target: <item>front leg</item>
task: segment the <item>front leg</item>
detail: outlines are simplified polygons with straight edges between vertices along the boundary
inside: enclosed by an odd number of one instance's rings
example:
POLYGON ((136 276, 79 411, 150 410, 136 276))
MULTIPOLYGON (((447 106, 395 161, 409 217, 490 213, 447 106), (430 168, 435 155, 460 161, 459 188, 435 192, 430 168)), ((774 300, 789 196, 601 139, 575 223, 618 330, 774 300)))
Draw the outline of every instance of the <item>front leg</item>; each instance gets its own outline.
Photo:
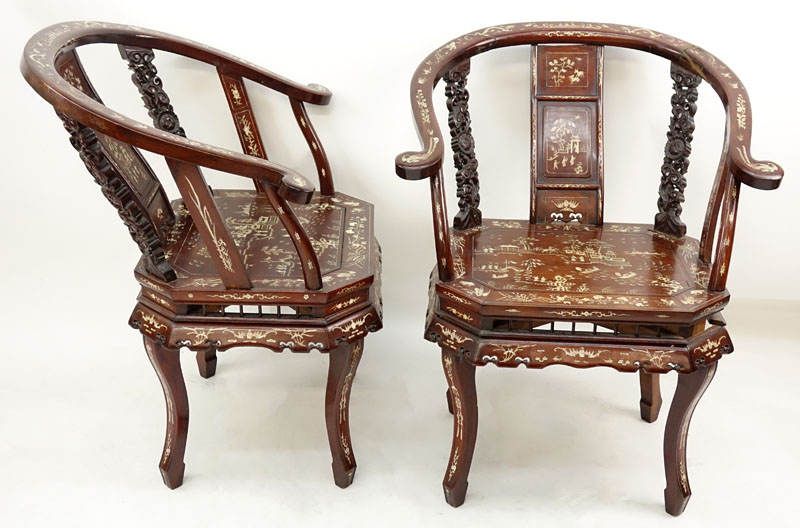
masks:
POLYGON ((342 488, 346 488, 352 483, 356 467, 356 462, 352 446, 349 424, 349 404, 352 385, 363 350, 363 338, 351 344, 346 343, 333 350, 329 354, 329 367, 325 403, 325 413, 328 436, 332 457, 332 465, 335 484, 342 488))
POLYGON ((442 348, 442 361, 452 403, 454 425, 451 452, 443 483, 446 502, 455 508, 464 503, 468 482, 468 477, 473 455, 477 433, 478 416, 477 397, 475 385, 475 366, 461 356, 442 348))
POLYGON ((695 408, 714 376, 717 368, 717 361, 706 367, 700 367, 697 371, 687 374, 679 374, 678 382, 667 420, 664 441, 664 457, 667 488, 664 491, 666 511, 674 516, 680 515, 684 510, 691 495, 686 466, 686 446, 690 421, 695 408))
POLYGON ((167 411, 167 425, 165 442, 159 466, 164 483, 172 490, 182 485, 185 468, 184 457, 187 438, 189 414, 188 399, 180 364, 179 349, 168 348, 156 341, 145 336, 144 345, 148 356, 155 370, 163 389, 167 411))

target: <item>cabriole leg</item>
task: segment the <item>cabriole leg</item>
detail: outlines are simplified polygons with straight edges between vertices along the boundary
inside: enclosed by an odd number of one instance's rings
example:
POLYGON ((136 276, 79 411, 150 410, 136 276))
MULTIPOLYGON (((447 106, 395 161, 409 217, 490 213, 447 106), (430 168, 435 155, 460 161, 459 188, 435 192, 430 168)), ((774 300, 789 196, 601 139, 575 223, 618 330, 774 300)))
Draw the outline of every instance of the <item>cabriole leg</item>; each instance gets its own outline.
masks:
POLYGON ((352 446, 349 424, 349 404, 352 385, 363 350, 363 338, 351 344, 344 344, 329 353, 329 369, 325 402, 325 411, 328 436, 332 457, 332 468, 336 485, 342 488, 346 488, 352 483, 356 468, 356 462, 352 446))
POLYGON ((463 358, 447 350, 442 349, 442 358, 445 375, 449 386, 449 392, 452 402, 452 406, 454 425, 451 451, 443 482, 444 495, 447 503, 454 507, 458 507, 464 502, 468 483, 468 477, 474 450, 477 432, 478 415, 477 398, 475 384, 475 366, 463 358))
POLYGON ((202 377, 207 379, 215 375, 217 363, 216 347, 210 346, 209 348, 196 352, 196 361, 198 366, 199 372, 202 377))
POLYGON ((657 420, 662 403, 660 388, 660 379, 658 374, 650 374, 640 370, 639 372, 641 393, 640 406, 641 418, 648 423, 652 423, 657 420))
POLYGON ((165 442, 159 466, 164 483, 171 489, 179 487, 183 483, 184 469, 184 456, 187 438, 189 414, 188 399, 180 364, 178 349, 167 348, 158 342, 144 336, 144 346, 161 384, 165 397, 167 412, 167 425, 165 442))
POLYGON ((684 510, 691 495, 686 465, 686 447, 689 425, 695 408, 714 376, 717 368, 717 363, 715 362, 706 367, 701 367, 695 372, 688 374, 680 374, 668 417, 666 425, 664 443, 664 454, 666 481, 666 488, 664 492, 666 511, 674 516, 680 515, 684 510))

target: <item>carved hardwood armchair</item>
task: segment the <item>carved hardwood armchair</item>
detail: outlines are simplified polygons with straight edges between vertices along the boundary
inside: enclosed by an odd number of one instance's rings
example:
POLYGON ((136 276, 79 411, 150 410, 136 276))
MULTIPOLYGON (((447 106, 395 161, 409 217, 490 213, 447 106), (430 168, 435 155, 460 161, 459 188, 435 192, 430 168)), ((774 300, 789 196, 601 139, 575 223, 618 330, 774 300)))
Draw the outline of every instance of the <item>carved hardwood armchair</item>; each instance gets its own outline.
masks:
POLYGON ((760 189, 777 189, 784 172, 776 163, 754 160, 750 153, 752 115, 748 95, 738 77, 715 56, 682 40, 645 29, 607 24, 567 23, 528 23, 490 27, 458 37, 432 52, 418 67, 411 82, 411 103, 423 151, 401 153, 396 159, 396 174, 407 180, 430 179, 437 262, 432 278, 425 338, 441 346, 449 407, 454 416, 453 442, 443 484, 446 501, 456 507, 464 502, 476 438, 478 413, 474 366, 485 366, 542 368, 556 363, 581 368, 606 365, 622 372, 639 372, 641 388, 641 417, 648 422, 656 421, 661 403, 658 375, 674 371, 680 375, 665 429, 666 511, 679 516, 691 495, 686 468, 686 441, 692 412, 714 375, 720 358, 734 349, 721 314, 730 297, 726 287, 741 183, 760 189), (654 224, 603 223, 603 49, 607 45, 644 50, 670 60, 674 91, 654 224), (531 184, 530 217, 525 220, 483 220, 479 206, 478 164, 471 129, 466 85, 472 56, 496 48, 521 45, 531 47, 531 184), (685 235, 686 229, 680 218, 693 130, 698 84, 705 79, 720 96, 727 114, 726 138, 699 242, 685 235), (459 207, 451 229, 448 225, 442 171, 445 144, 431 102, 433 88, 441 78, 445 83, 459 207))
POLYGON ((322 86, 297 84, 250 63, 197 43, 141 28, 94 22, 75 22, 53 25, 34 35, 26 46, 20 69, 31 86, 55 108, 82 160, 126 225, 143 254, 133 273, 142 288, 129 323, 144 336, 144 345, 164 390, 167 412, 166 438, 159 466, 165 484, 172 489, 182 484, 188 424, 188 401, 179 359, 180 348, 195 350, 201 376, 208 378, 216 373, 216 352, 239 346, 258 346, 278 351, 307 352, 313 349, 329 354, 330 362, 325 400, 325 412, 335 484, 344 488, 352 482, 356 466, 349 428, 349 396, 367 333, 381 328, 380 249, 372 234, 373 205, 335 191, 329 163, 303 104, 327 104, 332 94, 322 86), (154 66, 154 48, 178 54, 215 66, 245 155, 188 139, 154 66), (322 190, 318 193, 305 177, 286 167, 268 161, 243 80, 248 79, 286 95, 315 162, 322 190), (127 63, 155 128, 122 116, 104 105, 87 77, 76 52, 79 47, 91 43, 114 43, 127 63), (210 190, 199 167, 203 166, 252 179, 256 190, 210 190), (165 156, 182 198, 170 201, 139 148, 165 156))

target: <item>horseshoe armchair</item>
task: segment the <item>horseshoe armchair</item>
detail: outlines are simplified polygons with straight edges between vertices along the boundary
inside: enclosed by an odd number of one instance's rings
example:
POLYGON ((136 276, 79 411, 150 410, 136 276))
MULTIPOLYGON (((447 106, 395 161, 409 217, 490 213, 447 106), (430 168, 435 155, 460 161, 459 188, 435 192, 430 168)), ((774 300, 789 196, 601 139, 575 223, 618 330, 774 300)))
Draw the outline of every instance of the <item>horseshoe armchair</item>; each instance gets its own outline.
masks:
POLYGON ((665 508, 672 516, 682 513, 691 494, 686 467, 686 439, 693 410, 715 374, 720 357, 734 350, 721 313, 730 298, 726 288, 741 184, 760 189, 777 189, 784 172, 775 163, 755 160, 750 153, 752 117, 750 102, 741 80, 717 57, 677 38, 641 28, 607 24, 571 23, 524 23, 490 27, 458 37, 429 54, 414 73, 411 84, 411 105, 423 149, 397 155, 395 172, 406 180, 429 180, 437 260, 431 281, 425 338, 439 345, 447 384, 447 403, 454 416, 452 447, 443 482, 446 501, 454 507, 464 503, 479 421, 474 367, 488 365, 537 369, 556 364, 581 368, 603 366, 640 375, 642 420, 655 422, 661 403, 659 376, 674 371, 679 377, 668 417, 664 436, 665 508), (674 92, 653 224, 604 223, 603 60, 604 46, 632 47, 670 60, 674 92), (528 219, 483 219, 480 209, 477 151, 471 128, 467 84, 471 56, 506 46, 531 47, 531 118, 530 208, 528 219), (699 241, 688 237, 681 216, 699 83, 705 79, 719 96, 727 114, 726 137, 699 241), (459 209, 449 226, 442 169, 445 141, 434 114, 433 87, 444 79, 459 209))
POLYGON ((256 346, 278 351, 306 352, 316 350, 329 355, 325 413, 335 484, 344 488, 352 482, 356 466, 349 428, 349 396, 367 333, 381 328, 380 249, 372 234, 372 205, 335 191, 329 162, 305 109, 305 103, 327 105, 332 93, 318 85, 304 86, 207 46, 155 31, 98 22, 76 22, 53 25, 34 35, 26 45, 20 68, 27 82, 55 108, 84 164, 124 222, 143 255, 133 271, 141 289, 129 323, 143 335, 145 349, 163 387, 167 411, 166 438, 159 466, 165 484, 172 489, 182 484, 188 425, 188 401, 179 359, 180 348, 195 351, 200 373, 205 379, 216 374, 217 352, 240 346, 256 346), (215 66, 244 155, 193 140, 182 127, 154 64, 154 49, 175 53, 215 66), (308 179, 290 168, 268 161, 244 78, 286 95, 316 165, 321 191, 317 193, 308 179), (133 74, 132 79, 152 119, 153 127, 128 118, 105 106, 89 80, 78 56, 78 47, 95 43, 114 43, 133 74), (252 180, 254 190, 211 190, 201 171, 204 166, 252 180), (181 197, 171 201, 139 149, 164 156, 181 197))

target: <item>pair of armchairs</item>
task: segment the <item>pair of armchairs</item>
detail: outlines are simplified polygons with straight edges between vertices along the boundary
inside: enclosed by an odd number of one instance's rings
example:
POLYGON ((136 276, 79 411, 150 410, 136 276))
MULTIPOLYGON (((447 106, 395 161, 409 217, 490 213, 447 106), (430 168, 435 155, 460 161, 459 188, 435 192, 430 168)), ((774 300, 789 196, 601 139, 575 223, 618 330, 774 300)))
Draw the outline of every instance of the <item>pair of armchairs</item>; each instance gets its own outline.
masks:
MULTIPOLYGON (((714 376, 719 358, 734 350, 721 313, 730 298, 726 287, 741 183, 760 189, 776 189, 784 173, 775 163, 754 160, 749 151, 752 117, 748 96, 737 76, 711 53, 670 36, 635 27, 581 23, 527 23, 491 27, 461 36, 432 52, 411 78, 411 102, 423 149, 398 155, 395 172, 407 180, 429 179, 437 261, 431 280, 425 338, 439 344, 447 386, 447 403, 454 420, 452 446, 443 484, 447 503, 457 507, 464 502, 477 431, 476 366, 543 368, 554 363, 578 367, 609 366, 619 371, 640 373, 642 419, 655 422, 661 403, 658 375, 676 371, 679 379, 667 421, 664 445, 667 512, 680 515, 691 495, 686 468, 686 441, 692 412, 714 376), (670 60, 674 91, 655 217, 652 225, 603 222, 603 52, 606 45, 640 49, 670 60), (469 115, 467 83, 471 56, 506 45, 531 47, 531 182, 529 218, 488 220, 481 216, 477 160, 469 115), (699 242, 689 237, 680 218, 700 81, 706 80, 721 98, 727 113, 726 138, 699 242), (442 174, 445 140, 434 113, 432 89, 444 79, 459 210, 450 226, 442 174)), ((145 349, 163 387, 167 411, 166 439, 159 465, 166 486, 181 486, 188 426, 188 401, 179 359, 182 347, 195 352, 201 377, 214 376, 218 351, 240 346, 257 346, 279 351, 328 353, 330 364, 324 405, 335 483, 342 488, 352 483, 356 466, 349 426, 349 397, 367 333, 381 329, 380 248, 373 234, 373 205, 334 190, 331 168, 304 104, 327 104, 332 94, 322 86, 297 84, 228 54, 164 33, 107 23, 75 22, 46 27, 27 43, 21 67, 26 80, 56 111, 84 163, 120 216, 143 254, 133 271, 141 289, 129 323, 143 335, 145 349), (189 139, 153 63, 156 48, 215 65, 243 151, 238 153, 189 139), (302 174, 268 160, 244 78, 285 94, 315 162, 320 191, 302 174), (153 122, 153 127, 128 118, 105 106, 82 67, 76 49, 91 43, 116 43, 153 122), (211 190, 201 171, 204 166, 253 180, 254 190, 211 190), (171 201, 140 149, 164 156, 181 196, 171 201)))

